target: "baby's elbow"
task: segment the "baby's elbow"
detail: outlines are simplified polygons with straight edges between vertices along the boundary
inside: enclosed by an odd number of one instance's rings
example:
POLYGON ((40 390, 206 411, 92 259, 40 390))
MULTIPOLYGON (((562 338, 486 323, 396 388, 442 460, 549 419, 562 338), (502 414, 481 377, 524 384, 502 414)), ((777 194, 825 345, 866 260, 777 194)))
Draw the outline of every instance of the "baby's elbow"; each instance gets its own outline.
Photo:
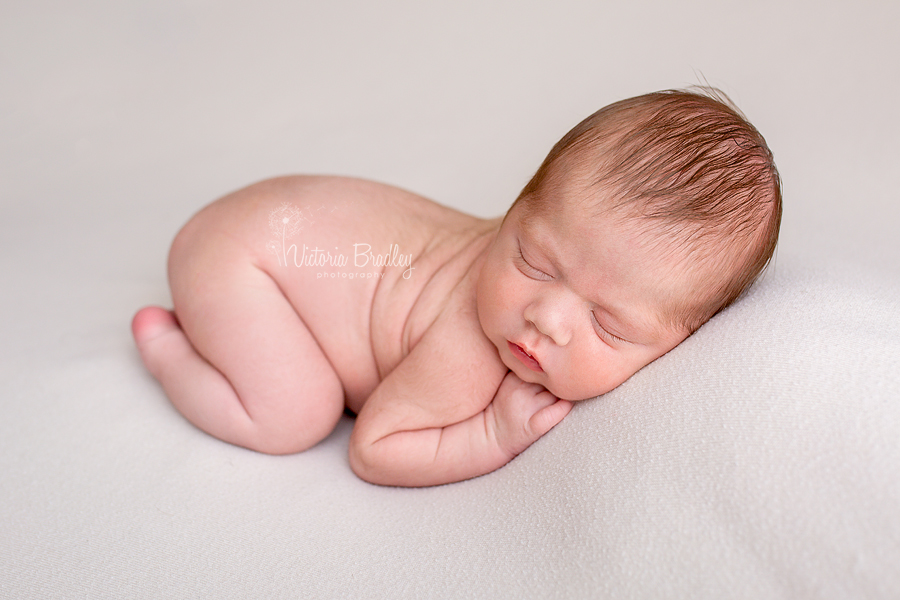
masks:
POLYGON ((348 452, 349 463, 352 471, 361 479, 367 482, 378 485, 397 485, 391 476, 390 469, 386 469, 384 460, 375 444, 357 435, 351 435, 348 452))
POLYGON ((359 478, 370 483, 376 484, 380 484, 381 481, 378 475, 379 471, 377 465, 372 456, 371 447, 367 448, 351 439, 349 447, 348 456, 351 469, 359 478))

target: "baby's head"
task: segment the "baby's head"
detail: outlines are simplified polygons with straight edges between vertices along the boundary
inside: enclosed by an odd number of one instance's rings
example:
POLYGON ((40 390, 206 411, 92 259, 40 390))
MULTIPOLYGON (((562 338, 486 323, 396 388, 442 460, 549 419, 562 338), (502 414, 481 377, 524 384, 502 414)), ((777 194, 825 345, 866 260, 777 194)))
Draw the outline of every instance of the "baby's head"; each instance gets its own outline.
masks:
POLYGON ((653 93, 611 104, 582 121, 556 144, 516 201, 531 216, 542 210, 557 210, 555 193, 563 180, 573 177, 582 179, 585 194, 578 200, 591 212, 613 216, 643 229, 675 262, 691 262, 694 296, 672 316, 692 331, 735 300, 759 276, 775 252, 781 217, 781 193, 779 177, 772 156, 762 136, 719 91, 708 90, 704 92, 674 91, 653 93))
POLYGON ((524 379, 540 383, 561 398, 578 399, 604 393, 677 344, 723 308, 732 303, 758 277, 774 254, 781 218, 780 180, 764 137, 717 91, 662 91, 614 103, 586 118, 556 144, 507 214, 485 268, 494 285, 483 274, 479 286, 479 316, 486 334, 496 344, 505 363, 524 379), (521 311, 524 327, 510 321, 500 328, 493 322, 504 319, 488 295, 518 295, 521 299, 499 298, 506 311, 521 311), (573 368, 550 373, 553 352, 564 345, 574 352, 564 358, 573 368), (577 313, 588 311, 596 336, 605 343, 599 346, 586 335, 591 331, 578 323, 577 313), (510 271, 502 282, 499 262, 507 253, 525 280, 510 271), (576 350, 572 342, 581 340, 587 345, 576 350))

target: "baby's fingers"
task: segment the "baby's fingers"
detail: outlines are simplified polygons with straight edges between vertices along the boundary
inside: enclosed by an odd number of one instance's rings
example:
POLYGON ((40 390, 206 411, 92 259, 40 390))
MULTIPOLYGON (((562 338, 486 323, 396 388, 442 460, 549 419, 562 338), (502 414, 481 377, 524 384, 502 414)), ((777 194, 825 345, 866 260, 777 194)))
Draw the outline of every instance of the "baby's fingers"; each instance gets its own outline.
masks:
POLYGON ((528 424, 528 428, 535 437, 538 438, 544 435, 565 418, 565 416, 572 410, 573 403, 566 400, 557 400, 557 401, 541 409, 530 418, 528 424))

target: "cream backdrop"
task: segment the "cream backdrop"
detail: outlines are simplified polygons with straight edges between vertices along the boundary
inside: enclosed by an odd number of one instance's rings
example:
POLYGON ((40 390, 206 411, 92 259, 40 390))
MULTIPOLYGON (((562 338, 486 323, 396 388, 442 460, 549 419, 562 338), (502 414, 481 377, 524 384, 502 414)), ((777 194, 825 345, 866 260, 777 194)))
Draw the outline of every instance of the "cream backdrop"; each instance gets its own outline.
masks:
POLYGON ((898 178, 900 126, 900 4, 893 2, 661 2, 419 2, 143 0, 3 1, 0 10, 0 596, 10 598, 227 597, 268 598, 532 597, 691 598, 895 598, 900 596, 900 444, 898 178), (356 480, 345 464, 349 419, 324 443, 304 455, 280 458, 259 456, 206 437, 181 419, 140 364, 128 333, 131 314, 143 304, 169 304, 164 262, 171 238, 191 214, 216 197, 261 178, 299 172, 356 175, 395 184, 484 217, 503 213, 550 147, 569 127, 600 106, 638 93, 707 82, 727 92, 769 140, 784 180, 785 206, 781 246, 772 273, 752 294, 685 344, 608 396, 580 406, 566 421, 508 467, 478 480, 427 490, 379 489, 356 480))

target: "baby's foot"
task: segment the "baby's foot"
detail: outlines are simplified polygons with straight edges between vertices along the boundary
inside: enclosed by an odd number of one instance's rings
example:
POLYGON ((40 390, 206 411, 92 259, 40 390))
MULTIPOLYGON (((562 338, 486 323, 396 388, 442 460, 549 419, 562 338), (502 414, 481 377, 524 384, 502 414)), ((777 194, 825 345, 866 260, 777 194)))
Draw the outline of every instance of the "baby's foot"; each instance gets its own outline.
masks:
POLYGON ((180 330, 177 320, 173 312, 157 306, 148 306, 138 311, 135 315, 132 322, 132 330, 133 336, 139 349, 143 347, 146 343, 174 330, 180 330))
POLYGON ((134 338, 144 364, 153 376, 160 380, 164 367, 178 355, 178 350, 183 350, 190 346, 179 325, 174 313, 161 307, 151 306, 144 308, 137 312, 132 321, 132 330, 134 338))

